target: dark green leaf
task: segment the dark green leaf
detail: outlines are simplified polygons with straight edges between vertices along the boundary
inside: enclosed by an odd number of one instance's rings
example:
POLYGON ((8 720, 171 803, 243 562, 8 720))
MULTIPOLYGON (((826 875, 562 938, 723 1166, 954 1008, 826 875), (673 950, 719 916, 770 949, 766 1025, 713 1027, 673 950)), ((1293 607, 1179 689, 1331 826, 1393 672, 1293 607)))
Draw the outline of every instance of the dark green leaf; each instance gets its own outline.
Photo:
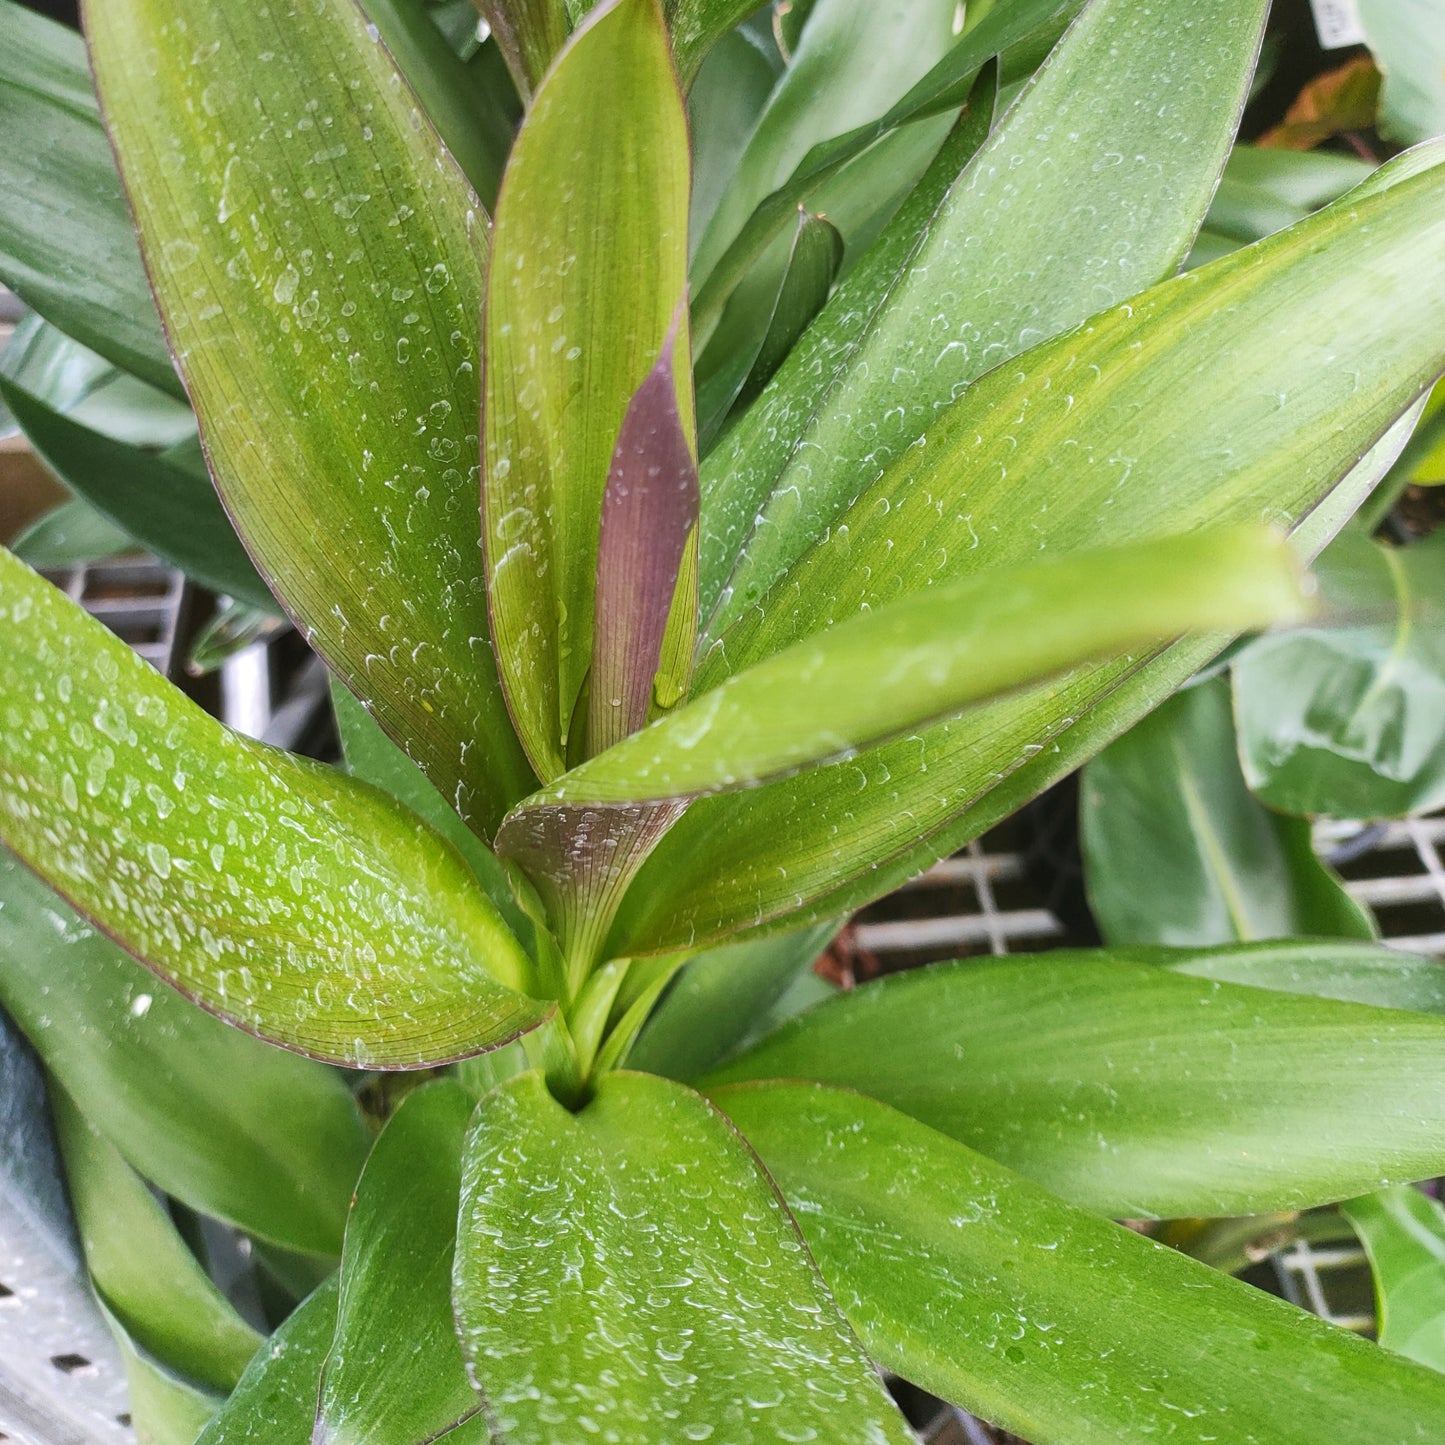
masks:
POLYGON ((813 1008, 708 1077, 709 1087, 745 1079, 802 1078, 859 1089, 1015 1168, 1074 1203, 1114 1216, 1214 1216, 1306 1207, 1445 1169, 1445 1108, 1438 1082, 1445 1060, 1445 1019, 1200 979, 1108 954, 1060 952, 1041 956, 937 965, 859 987, 813 1008))
POLYGON ((1218 944, 1307 934, 1373 938, 1371 919, 1313 853, 1308 822, 1271 813, 1250 794, 1238 764, 1227 679, 1217 678, 1180 692, 1088 764, 1083 774, 1080 825, 1090 906, 1106 941, 1116 944, 1218 944))
POLYGON ((410 1445, 431 1440, 481 1408, 468 1379, 453 1318, 450 1286, 455 1249, 463 1141, 472 1105, 471 1096, 457 1083, 439 1080, 408 1096, 381 1134, 358 1184, 342 1257, 337 1323, 331 1350, 323 1369, 313 1445, 410 1445))
POLYGON ((1342 1208, 1368 1253, 1375 1279, 1379 1342, 1383 1347, 1438 1371, 1445 1371, 1445 1213, 1440 1204, 1417 1189, 1402 1185, 1349 1201, 1342 1208))
MULTIPOLYGON (((594 9, 539 90, 512 151, 499 200, 485 318, 483 534, 488 556, 489 596, 501 675, 517 730, 537 772, 545 781, 564 771, 567 743, 592 656, 594 590, 597 582, 598 518, 613 449, 630 402, 660 353, 685 287, 688 177, 686 121, 657 0, 610 0, 594 9), (626 105, 597 105, 606 92, 628 97, 626 105)), ((685 366, 676 371, 678 411, 689 434, 693 427, 690 377, 685 366)), ((685 324, 675 338, 680 355, 690 354, 685 324)))
POLYGON ((528 99, 539 85, 556 55, 562 49, 568 34, 568 13, 566 0, 476 0, 477 6, 487 21, 522 97, 528 99))
POLYGON ((0 552, 0 612, 12 629, 0 665, 0 713, 8 743, 0 768, 0 837, 47 881, 168 982, 222 1017, 301 1052, 358 1066, 409 1067, 441 1062, 500 1043, 539 1022, 546 1006, 520 993, 531 972, 526 956, 455 850, 387 795, 332 769, 256 743, 214 722, 105 628, 9 554, 0 552))
POLYGON ((188 1205, 293 1249, 321 1254, 339 1253, 348 1203, 369 1140, 350 1092, 336 1072, 232 1029, 170 991, 86 923, 8 853, 0 849, 0 1001, 25 1032, 53 1075, 95 1125, 139 1172, 188 1205))
POLYGON ((112 362, 174 395, 182 394, 161 330, 109 146, 98 115, 82 40, 72 31, 11 0, 0 0, 0 131, 8 138, 0 154, 0 278, 37 312, 112 362))
POLYGON ((722 1102, 779 1183, 822 1270, 869 1351, 886 1367, 1040 1445, 1109 1445, 1160 1438, 1186 1445, 1318 1445, 1324 1441, 1431 1442, 1445 1410, 1445 1381, 1349 1333, 1138 1235, 1066 1205, 984 1157, 870 1100, 804 1085, 773 1084, 728 1091, 722 1102))
POLYGON ((609 1434, 632 1445, 664 1445, 709 1437, 740 1445, 811 1439, 905 1445, 912 1437, 832 1304, 779 1200, 742 1141, 699 1096, 676 1084, 643 1074, 609 1073, 582 1112, 571 1114, 549 1094, 540 1074, 529 1073, 496 1088, 477 1107, 465 1162, 455 1293, 464 1345, 498 1435, 510 1445, 569 1445, 609 1434))
POLYGON ((663 0, 679 72, 684 84, 690 82, 710 49, 741 21, 758 8, 757 0, 663 0))
POLYGON ((487 831, 528 787, 528 771, 509 726, 490 648, 475 511, 479 308, 487 220, 352 0, 269 7, 238 0, 193 0, 180 20, 169 0, 103 0, 87 10, 92 62, 164 316, 196 407, 216 483, 255 561, 315 647, 463 814, 487 831))
POLYGON ((1234 664, 1235 704, 1244 774, 1252 791, 1271 807, 1292 813, 1369 818, 1431 811, 1445 803, 1445 538, 1430 538, 1404 550, 1374 544, 1361 534, 1347 534, 1320 558, 1322 585, 1338 589, 1356 624, 1307 629, 1287 637, 1264 639, 1244 651, 1234 664))

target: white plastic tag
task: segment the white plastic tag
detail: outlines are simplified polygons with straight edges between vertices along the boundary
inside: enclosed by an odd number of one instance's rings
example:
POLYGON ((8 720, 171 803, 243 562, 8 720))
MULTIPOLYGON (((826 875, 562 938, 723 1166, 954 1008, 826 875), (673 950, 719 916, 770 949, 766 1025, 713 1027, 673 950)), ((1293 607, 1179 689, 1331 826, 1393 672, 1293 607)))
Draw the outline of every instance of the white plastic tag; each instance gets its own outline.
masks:
POLYGON ((1366 43, 1366 36, 1359 13, 1357 0, 1310 0, 1315 25, 1321 49, 1330 50, 1366 43))

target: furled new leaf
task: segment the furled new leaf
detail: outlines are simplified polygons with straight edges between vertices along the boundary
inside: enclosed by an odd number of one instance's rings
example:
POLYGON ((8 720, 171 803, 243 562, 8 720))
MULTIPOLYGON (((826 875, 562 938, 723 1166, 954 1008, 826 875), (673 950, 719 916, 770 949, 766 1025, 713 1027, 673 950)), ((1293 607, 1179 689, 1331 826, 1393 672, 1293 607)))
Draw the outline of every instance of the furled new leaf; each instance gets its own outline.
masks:
POLYGON ((1105 954, 1060 952, 1036 957, 936 965, 847 991, 800 1016, 706 1078, 709 1087, 744 1079, 801 1078, 853 1088, 886 1102, 1036 1180, 1072 1202, 1114 1216, 1215 1216, 1313 1206, 1389 1182, 1429 1176, 1445 1168, 1445 1108, 1437 1082, 1445 1055, 1445 1019, 1200 979, 1105 954))
POLYGON ((611 1073, 580 1113, 570 1113, 550 1095, 540 1075, 529 1072, 494 1089, 479 1104, 467 1146, 454 1292, 463 1342, 498 1435, 510 1445, 572 1445, 610 1433, 632 1445, 661 1445, 710 1436, 738 1445, 813 1439, 903 1445, 911 1435, 832 1303, 781 1203, 748 1150, 720 1116, 691 1090, 646 1074, 611 1073))
POLYGON ((7 553, 0 553, 0 613, 10 629, 0 668, 0 709, 8 745, 0 767, 0 838, 62 894, 167 981, 216 1014, 288 1047, 334 1061, 384 1068, 435 1064, 503 1042, 540 1021, 546 1006, 516 991, 528 979, 528 959, 455 850, 387 795, 327 767, 257 744, 211 720, 105 628, 7 553))
POLYGON ((1375 1279, 1379 1342, 1382 1346, 1438 1371, 1445 1371, 1445 1212, 1437 1201, 1405 1184, 1348 1201, 1342 1209, 1367 1251, 1375 1279))
POLYGON ((1106 941, 1115 944, 1210 945, 1304 934, 1373 938, 1373 921, 1313 852, 1308 821, 1268 811, 1248 791, 1237 758, 1228 681, 1221 676, 1177 694, 1088 764, 1082 776, 1080 828, 1090 906, 1106 941))
MULTIPOLYGON (((688 184, 686 120, 657 0, 609 0, 592 11, 538 91, 512 152, 499 198, 484 322, 482 509, 492 623, 503 684, 520 739, 543 781, 564 771, 567 745, 593 653, 593 605, 598 576, 598 521, 613 451, 630 403, 660 354, 685 288, 688 184), (597 105, 603 94, 626 96, 627 104, 597 105)), ((686 431, 692 429, 691 379, 681 367, 676 372, 677 409, 686 431)), ((673 341, 679 356, 690 354, 685 323, 673 341)))
POLYGON ((438 1081, 407 1097, 380 1136, 358 1184, 342 1257, 337 1320, 333 1342, 321 1376, 320 1401, 311 1445, 411 1445, 436 1438, 482 1406, 467 1377, 453 1316, 450 1291, 459 1200, 462 1147, 473 1100, 464 1088, 450 1081, 438 1081))
POLYGON ((89 926, 8 852, 0 849, 0 1003, 23 1029, 55 1079, 139 1172, 184 1203, 290 1249, 318 1254, 339 1254, 348 1202, 370 1140, 358 1110, 339 1073, 227 1026, 164 987, 106 937, 89 926))
POLYGON ((870 1353, 888 1368, 1040 1445, 1107 1445, 1158 1438, 1190 1445, 1317 1445, 1324 1440, 1431 1441, 1445 1408, 1445 1380, 1320 1319, 1105 1220, 1070 1207, 1000 1165, 875 1102, 843 1093, 794 1083, 728 1090, 720 1101, 760 1155, 786 1198, 825 1277, 870 1353))
POLYGON ((487 830, 528 787, 528 770, 511 734, 490 648, 475 516, 479 304, 488 222, 353 0, 269 7, 242 0, 195 0, 179 16, 169 0, 104 0, 87 6, 88 36, 102 104, 136 213, 143 251, 219 489, 255 561, 312 643, 463 815, 487 830))

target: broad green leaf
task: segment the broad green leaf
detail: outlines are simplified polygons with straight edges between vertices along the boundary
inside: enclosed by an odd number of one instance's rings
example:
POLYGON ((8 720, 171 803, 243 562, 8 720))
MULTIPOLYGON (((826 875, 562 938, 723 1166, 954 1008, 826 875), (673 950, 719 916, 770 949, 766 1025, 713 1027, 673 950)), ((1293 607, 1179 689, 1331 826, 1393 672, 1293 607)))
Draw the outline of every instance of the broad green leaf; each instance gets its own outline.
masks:
POLYGON ((463 1343, 498 1436, 510 1445, 556 1445, 611 1435, 632 1445, 662 1445, 709 1437, 740 1445, 812 1439, 903 1444, 913 1438, 830 1300, 783 1206, 746 1146, 705 1100, 679 1085, 644 1074, 612 1073, 599 1080, 596 1095, 579 1113, 570 1113, 549 1094, 540 1074, 528 1073, 494 1089, 478 1105, 467 1147, 454 1293, 463 1343))
POLYGON ((1445 1209, 1419 1190, 1403 1185, 1348 1201, 1342 1209, 1366 1249, 1375 1279, 1379 1342, 1381 1346, 1438 1371, 1445 1371, 1445 1209))
POLYGON ((520 941, 530 938, 532 925, 517 904, 503 868, 492 852, 449 806, 418 767, 390 740, 362 705, 346 688, 333 678, 331 692, 341 742, 348 770, 357 778, 385 790, 448 840, 466 860, 509 928, 520 941))
POLYGON ((847 620, 721 681, 686 706, 567 774, 539 803, 612 803, 681 797, 743 786, 857 750, 1097 657, 1160 641, 1191 629, 1232 630, 1301 617, 1306 612, 1292 554, 1278 538, 1260 528, 1202 532, 1135 547, 1056 558, 965 577, 847 620))
POLYGON ((806 967, 814 961, 838 928, 830 921, 793 933, 730 944, 710 951, 687 963, 662 999, 627 1056, 628 1068, 680 1079, 696 1077, 716 1064, 752 1033, 806 967))
POLYGON ((101 1313, 107 1320, 120 1351, 128 1389, 131 1423, 138 1445, 193 1445, 222 1404, 222 1397, 202 1390, 172 1372, 138 1345, 102 1301, 101 1313))
POLYGON ((1414 143, 1445 134, 1445 42, 1439 9, 1433 0, 1358 0, 1358 12, 1369 44, 1384 74, 1380 105, 1379 127, 1384 135, 1401 143, 1414 143))
POLYGON ((384 793, 336 771, 233 734, 203 713, 117 638, 7 553, 0 553, 0 613, 11 629, 0 667, 0 709, 8 744, 0 769, 0 837, 65 897, 168 982, 225 1019, 301 1052, 357 1066, 410 1067, 438 1063, 503 1042, 540 1021, 546 1006, 516 991, 529 977, 528 959, 456 851, 384 793))
POLYGON ((472 1105, 471 1096, 457 1083, 439 1080, 408 1096, 381 1134, 358 1184, 342 1257, 337 1322, 331 1349, 323 1369, 313 1445, 411 1445, 434 1438, 482 1407, 467 1377, 452 1311, 450 1286, 455 1249, 463 1141, 472 1105))
POLYGON ((17 557, 36 569, 58 568, 95 561, 139 549, 136 540, 83 498, 75 498, 62 504, 38 519, 12 540, 11 548, 17 557))
POLYGON ((337 1317, 338 1277, 333 1275, 302 1303, 259 1350, 232 1395, 199 1437, 198 1445, 311 1445, 321 1369, 329 1350, 337 1317))
POLYGON ((1190 1445, 1318 1445, 1322 1441, 1430 1442, 1445 1409, 1445 1381, 1333 1325, 1105 1220, 1071 1207, 996 1163, 878 1104, 853 1095, 794 1083, 728 1090, 721 1101, 777 1181, 823 1273, 870 1353, 889 1369, 1039 1445, 1108 1445, 1159 1438, 1190 1445))
MULTIPOLYGON (((1375 175, 1398 183, 1353 205, 1347 200, 1280 235, 1155 290, 1132 304, 1032 353, 1024 370, 996 370, 944 416, 970 478, 960 506, 959 484, 864 495, 848 543, 837 527, 798 572, 826 555, 828 582, 857 601, 860 556, 881 585, 911 536, 920 555, 907 574, 920 587, 940 560, 952 574, 1061 545, 1107 536, 1116 544, 1154 531, 1269 516, 1291 521, 1306 556, 1322 550, 1393 461, 1409 435, 1395 420, 1445 363, 1445 286, 1429 285, 1445 253, 1445 178, 1438 169, 1407 177, 1388 165, 1375 175), (1141 431, 1134 417, 1158 417, 1156 437, 1141 431), (1191 397, 1187 408, 1162 410, 1165 397, 1191 397), (1025 410, 1037 420, 1031 432, 1012 425, 1025 410)), ((856 908, 951 852, 1079 764, 1173 691, 1229 640, 1220 636, 1095 670, 833 766, 749 792, 695 802, 639 872, 609 945, 619 955, 699 945, 742 926, 792 926, 856 908)), ((814 594, 806 613, 781 607, 763 616, 781 635, 816 610, 814 594)), ((929 453, 946 476, 952 465, 932 439, 894 468, 907 470, 929 453)))
POLYGON ((491 654, 475 513, 479 309, 487 220, 352 0, 266 7, 239 0, 194 0, 179 17, 169 0, 107 0, 88 11, 92 63, 163 315, 196 410, 218 489, 255 561, 311 642, 461 812, 485 830, 527 789, 528 769, 512 737, 491 654))
POLYGON ((96 107, 82 39, 72 31, 11 0, 0 0, 0 131, 7 137, 0 159, 0 279, 38 313, 124 369, 177 396, 182 394, 161 330, 112 155, 96 107))
MULTIPOLYGON (((543 781, 563 772, 569 734, 592 657, 593 603, 597 575, 598 518, 612 454, 628 405, 659 356, 685 287, 688 171, 686 121, 657 0, 610 0, 592 11, 538 91, 510 157, 498 205, 484 321, 483 440, 483 537, 487 549, 490 607, 503 686, 522 742, 543 781), (607 94, 627 96, 627 104, 598 104, 607 94)), ((679 368, 677 404, 687 430, 693 425, 690 376, 679 368)), ((680 355, 689 355, 685 324, 674 340, 680 355)))
MULTIPOLYGON (((950 190, 884 293, 856 315, 843 290, 819 321, 813 347, 800 347, 747 418, 714 453, 703 473, 703 613, 711 639, 778 580, 872 476, 904 453, 966 385, 992 367, 1000 381, 1016 377, 1005 361, 1169 274, 1188 249, 1225 159, 1252 66, 1264 9, 1260 0, 1227 0, 1204 25, 1189 0, 1140 7, 1131 0, 1093 0, 1008 115, 950 190)), ((980 65, 993 52, 980 41, 998 7, 974 31, 980 65)), ((972 420, 988 404, 946 412, 972 420)), ((983 458, 971 474, 987 476, 983 458)))
POLYGON ((244 1321, 200 1266, 154 1195, 113 1146, 84 1118, 63 1089, 56 1089, 51 1100, 65 1162, 69 1194, 94 1288, 132 1341, 174 1371, 223 1395, 234 1387, 262 1340, 244 1321))
POLYGON ((80 424, 28 393, 9 369, 9 352, 0 363, 0 391, 38 456, 75 492, 97 508, 111 523, 125 528, 134 539, 206 586, 273 612, 276 602, 250 560, 214 490, 199 448, 184 443, 158 454, 107 437, 80 424))
POLYGON ((1307 820, 1271 813, 1249 793, 1237 759, 1228 680, 1220 676, 1179 693, 1090 762, 1084 769, 1080 805, 1080 831, 1090 907, 1106 942, 1117 944, 1209 945, 1307 934, 1373 938, 1372 920, 1314 854, 1307 820))
POLYGON ((540 84, 554 58, 565 44, 569 27, 568 0, 476 0, 477 7, 485 18, 501 50, 519 92, 524 99, 528 99, 540 84))
POLYGON ((1333 1201, 1385 1183, 1425 1177, 1445 1169, 1445 1114, 1438 1083, 1445 1052, 1445 1019, 1200 979, 1106 954, 1061 952, 1033 957, 937 965, 865 985, 818 1005, 706 1078, 709 1088, 745 1079, 800 1078, 857 1089, 894 1106, 1036 1180, 1075 1204, 1114 1216, 1215 1216, 1300 1208, 1333 1201))
POLYGON ((350 1195, 370 1141, 359 1112, 339 1073, 268 1045, 222 1023, 170 991, 83 920, 7 852, 0 849, 0 1002, 26 1033, 53 1076, 99 1130, 141 1174, 190 1206, 297 1251, 338 1254, 350 1195))
POLYGON ((1445 803, 1445 539, 1427 539, 1403 550, 1376 544, 1352 532, 1321 557, 1322 584, 1340 588, 1355 625, 1309 628, 1286 639, 1264 639, 1244 651, 1234 664, 1234 697, 1244 775, 1252 791, 1267 805, 1288 812, 1360 819, 1428 812, 1445 803))

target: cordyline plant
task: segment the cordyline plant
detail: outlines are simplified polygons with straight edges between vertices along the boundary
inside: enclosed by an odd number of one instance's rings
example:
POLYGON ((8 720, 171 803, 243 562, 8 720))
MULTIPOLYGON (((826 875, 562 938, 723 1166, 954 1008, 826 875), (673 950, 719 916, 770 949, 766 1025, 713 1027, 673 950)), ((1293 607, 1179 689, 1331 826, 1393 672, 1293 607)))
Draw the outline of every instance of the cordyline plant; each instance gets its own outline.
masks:
MULTIPOLYGON (((1264 24, 1264 0, 1001 0, 994 5, 816 3, 718 176, 726 107, 757 79, 736 0, 484 3, 526 110, 488 214, 498 161, 415 52, 417 6, 338 0, 90 0, 89 58, 166 341, 133 254, 80 58, 12 9, 9 106, 50 128, 5 232, 7 279, 46 320, 162 391, 185 385, 213 482, 257 571, 334 674, 348 772, 268 749, 218 725, 20 561, 0 561, 0 833, 12 851, 0 916, 2 997, 47 1062, 91 1274, 128 1352, 137 1417, 154 1438, 230 1442, 902 1442, 912 1438, 871 1361, 1039 1442, 1431 1440, 1445 1415, 1445 1380, 1111 1222, 1300 1209, 1445 1169, 1445 1021, 1425 1013, 1429 964, 1351 944, 1202 952, 1139 949, 943 965, 842 994, 757 1038, 757 1023, 839 918, 978 834, 1141 717, 1239 633, 1308 614, 1296 569, 1345 523, 1409 435, 1413 406, 1445 366, 1445 146, 1409 151, 1327 208, 1269 239, 1178 277, 1227 155, 1264 24), (143 1182, 244 1230, 305 1299, 264 1348, 208 1280, 143 1182), (402 1098, 371 1151, 347 1077, 328 1065, 437 1074, 402 1098)), ((58 452, 71 423, 30 406, 11 376, 6 395, 58 452)))

